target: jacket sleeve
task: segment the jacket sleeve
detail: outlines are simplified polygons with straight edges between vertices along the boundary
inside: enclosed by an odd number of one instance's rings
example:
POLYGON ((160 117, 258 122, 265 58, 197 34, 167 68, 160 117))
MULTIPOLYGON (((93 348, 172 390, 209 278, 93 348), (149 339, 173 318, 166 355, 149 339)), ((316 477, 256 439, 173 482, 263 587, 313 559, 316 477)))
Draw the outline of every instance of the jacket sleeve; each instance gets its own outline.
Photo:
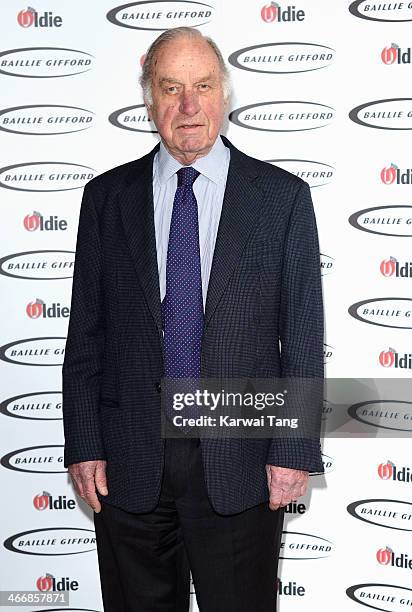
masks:
POLYGON ((320 392, 314 395, 315 403, 308 406, 303 400, 299 407, 310 421, 310 434, 305 437, 306 427, 302 436, 284 436, 274 438, 270 444, 266 462, 271 465, 304 470, 314 473, 323 472, 324 468, 321 455, 320 432, 323 398, 324 360, 323 354, 324 326, 323 300, 322 293, 319 244, 316 221, 309 185, 304 181, 296 194, 285 239, 282 265, 281 296, 279 319, 279 336, 281 347, 281 377, 291 379, 296 378, 297 388, 305 390, 304 379, 314 378, 315 388, 320 392))
POLYGON ((83 461, 101 459, 105 459, 99 420, 99 401, 102 367, 102 361, 105 338, 104 309, 102 279, 102 253, 99 234, 98 220, 89 185, 85 186, 81 204, 77 236, 71 302, 71 308, 62 374, 63 402, 63 421, 65 441, 64 456, 64 466, 83 461))

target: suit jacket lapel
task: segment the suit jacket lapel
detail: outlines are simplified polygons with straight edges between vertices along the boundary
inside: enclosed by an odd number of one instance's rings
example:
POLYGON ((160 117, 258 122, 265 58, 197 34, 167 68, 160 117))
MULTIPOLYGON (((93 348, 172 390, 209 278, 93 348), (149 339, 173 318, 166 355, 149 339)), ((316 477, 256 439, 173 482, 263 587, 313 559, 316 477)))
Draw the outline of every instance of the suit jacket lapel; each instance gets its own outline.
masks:
POLYGON ((160 286, 158 272, 154 218, 153 193, 153 184, 152 177, 154 156, 159 148, 158 144, 151 152, 135 162, 127 179, 127 188, 119 194, 119 204, 126 238, 142 288, 146 297, 147 304, 160 331, 162 327, 160 295, 160 286))
POLYGON ((223 137, 224 143, 230 148, 231 156, 224 197, 213 257, 205 309, 205 326, 208 324, 226 287, 258 218, 262 200, 262 194, 255 180, 258 174, 255 166, 247 162, 248 158, 223 137))
MULTIPOLYGON (((205 328, 212 316, 240 257, 258 217, 262 198, 262 194, 255 180, 258 174, 254 165, 247 162, 248 158, 234 147, 227 139, 223 137, 224 143, 230 148, 231 156, 220 220, 216 240, 205 308, 205 328)), ((145 294, 148 306, 159 330, 162 330, 160 292, 155 235, 152 176, 154 156, 158 149, 158 144, 151 152, 135 162, 126 180, 126 189, 119 194, 119 203, 126 239, 133 259, 137 274, 145 294)))

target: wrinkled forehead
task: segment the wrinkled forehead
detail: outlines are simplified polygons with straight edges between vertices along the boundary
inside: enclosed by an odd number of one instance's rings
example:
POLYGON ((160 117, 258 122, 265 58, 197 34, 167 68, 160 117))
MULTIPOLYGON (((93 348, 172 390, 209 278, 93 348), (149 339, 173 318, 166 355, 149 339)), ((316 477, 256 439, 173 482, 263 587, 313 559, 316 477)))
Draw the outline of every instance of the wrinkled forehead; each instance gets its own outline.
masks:
POLYGON ((157 50, 153 63, 153 76, 155 81, 158 82, 165 78, 169 79, 187 77, 192 77, 208 75, 212 78, 219 79, 221 78, 219 61, 212 47, 204 40, 200 38, 186 38, 182 37, 165 43, 157 50))

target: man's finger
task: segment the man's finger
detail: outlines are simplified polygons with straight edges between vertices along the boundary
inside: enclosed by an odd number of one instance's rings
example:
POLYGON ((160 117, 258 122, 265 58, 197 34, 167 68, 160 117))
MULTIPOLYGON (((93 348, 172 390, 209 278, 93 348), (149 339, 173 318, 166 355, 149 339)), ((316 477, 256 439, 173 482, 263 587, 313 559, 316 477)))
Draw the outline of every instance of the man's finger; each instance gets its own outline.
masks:
POLYGON ((106 467, 105 463, 101 463, 99 462, 96 467, 95 476, 95 483, 98 490, 103 496, 108 494, 106 474, 106 467))
POLYGON ((96 512, 100 512, 101 508, 101 505, 96 493, 94 482, 88 480, 85 489, 85 500, 92 509, 96 512))

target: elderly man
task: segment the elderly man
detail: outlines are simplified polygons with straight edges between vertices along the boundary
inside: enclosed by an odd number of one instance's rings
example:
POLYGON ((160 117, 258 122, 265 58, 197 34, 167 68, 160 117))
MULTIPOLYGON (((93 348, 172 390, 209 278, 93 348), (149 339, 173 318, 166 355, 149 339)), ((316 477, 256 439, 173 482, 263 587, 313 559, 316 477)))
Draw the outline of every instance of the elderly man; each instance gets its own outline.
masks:
POLYGON ((141 82, 148 112, 159 133, 161 142, 142 158, 106 172, 86 185, 80 212, 71 311, 63 372, 65 462, 77 491, 94 510, 98 557, 105 612, 148 611, 185 611, 189 609, 189 573, 193 578, 200 612, 268 612, 276 609, 276 576, 285 506, 305 493, 309 472, 323 472, 319 440, 313 437, 292 439, 207 437, 164 438, 161 433, 161 398, 166 377, 323 377, 323 310, 316 222, 308 184, 282 169, 244 155, 220 134, 228 103, 229 85, 227 70, 217 45, 193 28, 174 28, 158 36, 146 54, 141 82))

